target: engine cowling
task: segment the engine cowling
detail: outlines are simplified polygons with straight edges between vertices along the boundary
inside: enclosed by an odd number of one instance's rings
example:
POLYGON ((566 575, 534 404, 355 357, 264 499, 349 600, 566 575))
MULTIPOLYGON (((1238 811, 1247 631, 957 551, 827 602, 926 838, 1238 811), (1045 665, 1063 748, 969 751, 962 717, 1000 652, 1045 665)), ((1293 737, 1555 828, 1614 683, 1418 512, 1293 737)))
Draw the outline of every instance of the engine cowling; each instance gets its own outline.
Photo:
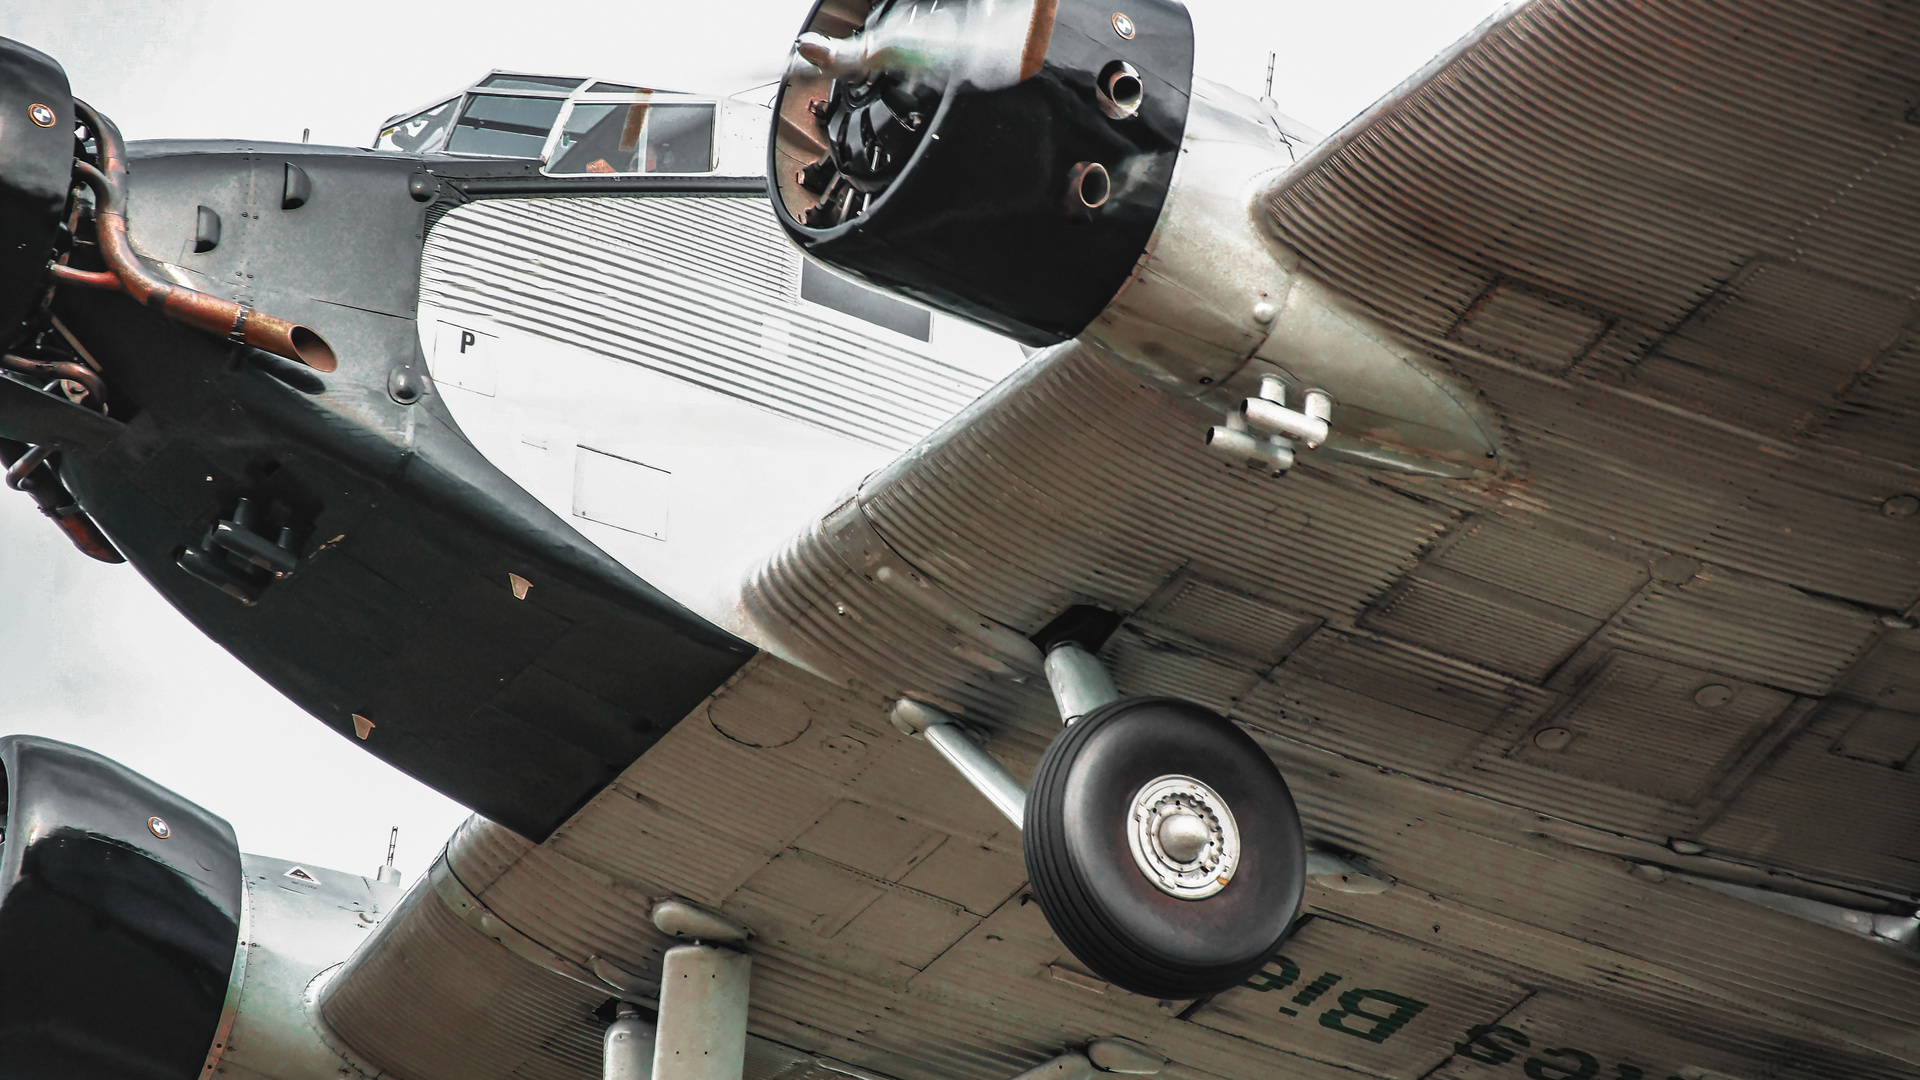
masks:
POLYGON ((884 288, 1039 346, 1072 338, 1218 419, 1195 438, 1220 459, 1280 475, 1304 452, 1314 462, 1455 478, 1492 476, 1506 468, 1503 428, 1479 394, 1425 348, 1327 287, 1271 229, 1269 200, 1297 171, 1314 136, 1272 106, 1192 75, 1192 21, 1174 0, 1129 1, 1118 11, 1078 0, 823 0, 800 35, 778 100, 770 161, 776 214, 806 253, 884 288))
POLYGON ((875 283, 1035 345, 1057 343, 1081 332, 1112 299, 1147 246, 1170 188, 1186 122, 1193 63, 1193 28, 1184 6, 1162 0, 1129 3, 1123 13, 1082 0, 1037 0, 1032 4, 935 4, 928 0, 822 0, 811 12, 777 102, 770 157, 777 215, 795 241, 810 254, 875 283))
POLYGON ((50 57, 21 44, 0 37, 0 141, 0 346, 9 343, 39 297, 68 202, 73 156, 74 110, 68 80, 61 66, 50 57))
POLYGON ((9 1080, 191 1080, 204 1070, 227 999, 243 904, 240 856, 233 831, 225 820, 100 755, 46 738, 0 737, 0 785, 6 816, 0 823, 0 1061, 9 1080))

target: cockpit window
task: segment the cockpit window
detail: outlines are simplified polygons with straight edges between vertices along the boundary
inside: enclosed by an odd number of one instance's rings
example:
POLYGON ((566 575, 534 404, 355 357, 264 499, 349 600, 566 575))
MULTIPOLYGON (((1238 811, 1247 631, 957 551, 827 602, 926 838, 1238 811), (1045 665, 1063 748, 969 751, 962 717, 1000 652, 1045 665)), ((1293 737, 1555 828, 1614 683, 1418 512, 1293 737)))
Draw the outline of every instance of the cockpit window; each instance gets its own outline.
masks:
POLYGON ((381 130, 375 144, 377 150, 412 152, 426 152, 435 148, 451 122, 459 99, 455 98, 422 112, 401 120, 381 130))
POLYGON ((571 91, 585 80, 579 77, 560 77, 527 75, 493 74, 482 81, 478 86, 509 90, 546 91, 550 90, 571 91))
POLYGON ((541 155, 549 132, 564 102, 562 98, 527 97, 483 94, 474 94, 454 127, 446 148, 448 152, 512 157, 537 158, 541 155))
POLYGON ((553 174, 702 173, 713 171, 714 105, 699 103, 621 103, 583 102, 575 105, 565 124, 549 172, 553 174))

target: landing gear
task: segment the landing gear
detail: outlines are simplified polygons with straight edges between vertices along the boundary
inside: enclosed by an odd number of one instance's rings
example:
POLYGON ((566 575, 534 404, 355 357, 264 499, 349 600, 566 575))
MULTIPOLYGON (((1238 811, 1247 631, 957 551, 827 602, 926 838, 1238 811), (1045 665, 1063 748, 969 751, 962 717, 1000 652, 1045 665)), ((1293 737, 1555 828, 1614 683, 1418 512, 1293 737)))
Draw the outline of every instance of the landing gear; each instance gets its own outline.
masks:
POLYGON ((1287 785, 1265 751, 1234 724, 1204 706, 1174 698, 1121 698, 1098 656, 1075 640, 1062 640, 1046 651, 1044 669, 1065 729, 1049 746, 1025 791, 1003 766, 969 737, 955 718, 922 701, 898 700, 891 719, 901 732, 926 739, 1021 830, 1030 888, 1055 934, 1080 962, 1111 984, 1151 997, 1186 1001, 1224 992, 1246 980, 1272 958, 1297 914, 1308 872, 1337 876, 1347 891, 1378 892, 1388 886, 1351 863, 1318 852, 1311 868, 1299 817, 1287 785))
POLYGON ((1243 982, 1272 958, 1300 907, 1307 859, 1299 817, 1285 782, 1265 752, 1235 725, 1203 706, 1172 698, 1133 698, 1109 702, 1079 718, 1046 750, 1027 793, 1023 843, 1032 892, 1055 933, 1074 956, 1108 982, 1142 995, 1181 1000, 1219 993, 1243 982))

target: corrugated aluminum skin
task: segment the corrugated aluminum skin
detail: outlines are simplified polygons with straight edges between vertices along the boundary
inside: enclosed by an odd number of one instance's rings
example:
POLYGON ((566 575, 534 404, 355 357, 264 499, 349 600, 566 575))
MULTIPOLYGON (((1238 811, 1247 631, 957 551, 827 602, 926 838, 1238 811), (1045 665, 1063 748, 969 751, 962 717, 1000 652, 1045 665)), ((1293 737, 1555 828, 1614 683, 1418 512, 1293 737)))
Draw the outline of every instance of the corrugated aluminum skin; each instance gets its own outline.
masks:
POLYGON ((328 983, 323 1018, 353 1052, 400 1076, 514 1077, 531 1080, 591 1075, 599 1069, 599 1039, 591 1013, 606 997, 532 965, 466 926, 424 883, 424 877, 356 954, 354 963, 328 983), (489 948, 462 947, 474 938, 489 948), (540 1033, 530 1045, 526 1035, 540 1033))
POLYGON ((847 332, 797 310, 801 256, 789 246, 761 197, 680 196, 600 199, 539 198, 487 201, 458 208, 435 224, 424 253, 421 300, 449 311, 481 315, 510 327, 630 362, 875 445, 904 449, 984 390, 990 381, 942 362, 921 350, 847 332))
MULTIPOLYGON (((1308 922, 1261 978, 1209 1002, 1150 1002, 1100 984, 1064 953, 1025 894, 1017 833, 926 747, 886 725, 888 702, 910 692, 963 714, 1010 771, 1025 777, 1058 726, 1042 679, 993 659, 922 607, 848 567, 823 526, 796 537, 754 577, 744 600, 778 652, 754 661, 538 850, 477 824, 456 838, 448 858, 497 916, 576 965, 600 955, 651 979, 661 943, 644 921, 642 899, 675 892, 755 928, 751 1080, 820 1067, 815 1054, 903 1080, 1003 1078, 1097 1035, 1126 1035, 1172 1058, 1165 1077, 1920 1078, 1920 955, 1696 886, 1677 873, 1743 883, 1865 911, 1898 912, 1920 893, 1920 733, 1920 632, 1895 627, 1920 601, 1920 520, 1897 497, 1920 492, 1920 348, 1912 341, 1920 251, 1920 9, 1904 4, 1739 5, 1561 0, 1510 12, 1307 158, 1271 195, 1266 222, 1323 277, 1453 367, 1499 411, 1521 471, 1489 482, 1441 481, 1304 464, 1278 480, 1207 457, 1199 436, 1218 414, 1165 395, 1084 346, 1047 351, 864 485, 853 507, 902 560, 973 612, 1027 634, 1075 602, 1128 615, 1103 652, 1123 692, 1184 694, 1223 710, 1252 732, 1289 777, 1311 840, 1360 858, 1395 884, 1376 896, 1308 886, 1308 922), (1338 1000, 1375 990, 1422 1006, 1377 1042, 1338 1000), (1471 1032, 1500 1025, 1504 1059, 1471 1032)), ((330 985, 322 1009, 341 1038, 408 1080, 504 1075, 584 1077, 582 995, 417 897, 380 932, 412 966, 364 949, 330 985), (433 1024, 466 1030, 488 1053, 401 1058, 406 1031, 433 1024), (471 980, 452 994, 515 997, 484 1018, 437 1003, 445 979, 471 980)))

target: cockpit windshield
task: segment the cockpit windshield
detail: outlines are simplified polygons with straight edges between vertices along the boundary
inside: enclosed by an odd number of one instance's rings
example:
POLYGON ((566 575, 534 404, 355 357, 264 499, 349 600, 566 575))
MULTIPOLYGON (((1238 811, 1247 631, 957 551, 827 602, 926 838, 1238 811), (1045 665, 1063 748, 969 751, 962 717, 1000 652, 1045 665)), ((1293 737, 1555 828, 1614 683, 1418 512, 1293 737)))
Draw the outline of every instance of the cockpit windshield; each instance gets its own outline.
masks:
POLYGON ((512 96, 476 93, 471 95, 446 145, 446 152, 534 158, 541 155, 551 128, 565 102, 563 98, 512 96))
POLYGON ((461 99, 455 98, 391 124, 381 130, 375 142, 374 149, 408 152, 423 152, 437 147, 452 121, 455 109, 461 99))
POLYGON ((562 129, 549 171, 555 174, 690 173, 712 170, 714 106, 710 104, 654 103, 643 101, 625 104, 582 101, 574 106, 562 129))
POLYGON ((479 82, 478 86, 506 90, 559 91, 564 92, 576 89, 583 80, 579 77, 562 77, 516 74, 496 72, 479 82))
POLYGON ((493 72, 462 95, 386 124, 375 139, 376 150, 538 159, 548 174, 585 175, 591 174, 712 173, 718 166, 718 129, 723 110, 713 98, 580 78, 493 72))

